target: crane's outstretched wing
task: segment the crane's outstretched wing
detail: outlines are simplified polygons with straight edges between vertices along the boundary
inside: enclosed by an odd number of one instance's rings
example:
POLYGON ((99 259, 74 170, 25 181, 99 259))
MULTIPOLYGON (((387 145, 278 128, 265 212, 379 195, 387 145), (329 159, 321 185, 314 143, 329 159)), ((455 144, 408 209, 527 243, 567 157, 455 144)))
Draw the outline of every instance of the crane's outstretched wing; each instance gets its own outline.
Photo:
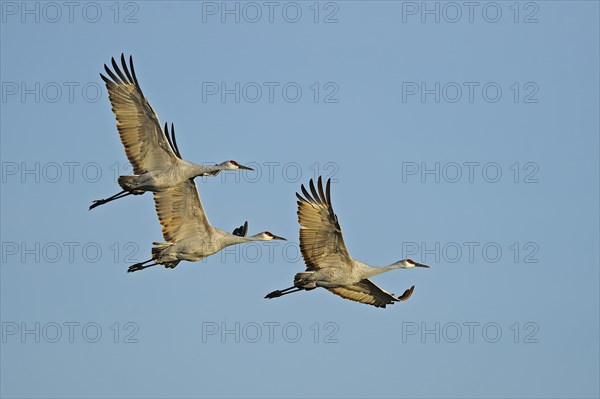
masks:
POLYGON ((385 308, 387 304, 393 304, 394 302, 405 301, 411 296, 414 290, 414 286, 406 290, 402 295, 397 297, 382 289, 368 279, 364 279, 357 283, 349 286, 334 288, 326 288, 330 291, 344 298, 366 304, 372 305, 376 307, 380 307, 385 308))
POLYGON ((158 117, 143 94, 136 76, 131 55, 129 61, 130 71, 122 53, 121 60, 122 72, 114 58, 112 58, 112 65, 114 72, 105 64, 104 68, 110 79, 100 74, 106 85, 114 114, 117 120, 117 126, 121 140, 124 146, 127 157, 133 167, 135 174, 142 174, 154 169, 163 167, 176 160, 177 156, 170 139, 165 135, 169 132, 163 132, 158 117))
POLYGON ((297 193, 298 203, 298 219, 301 226, 300 231, 300 248, 308 271, 312 271, 326 267, 350 267, 352 260, 348 252, 343 239, 341 228, 332 206, 330 194, 330 178, 327 182, 325 195, 321 177, 318 178, 318 191, 315 187, 312 178, 310 182, 311 195, 302 184, 301 189, 304 197, 297 193))
POLYGON ((154 198, 156 211, 162 227, 163 238, 168 242, 174 242, 195 235, 205 235, 211 227, 202 205, 196 185, 193 178, 170 188, 159 192, 154 192, 154 198))

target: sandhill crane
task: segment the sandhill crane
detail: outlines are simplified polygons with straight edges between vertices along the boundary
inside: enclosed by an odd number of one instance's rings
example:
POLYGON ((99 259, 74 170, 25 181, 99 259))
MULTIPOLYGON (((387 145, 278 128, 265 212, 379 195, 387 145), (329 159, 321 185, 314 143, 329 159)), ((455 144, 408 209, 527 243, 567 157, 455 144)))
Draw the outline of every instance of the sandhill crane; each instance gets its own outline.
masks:
POLYGON ((211 226, 202 205, 196 185, 192 178, 173 187, 154 193, 155 205, 159 220, 163 227, 162 231, 165 243, 153 242, 152 259, 129 266, 128 272, 138 271, 154 265, 161 264, 168 268, 175 268, 181 260, 194 262, 214 254, 228 246, 254 241, 286 240, 285 238, 274 235, 267 231, 246 238, 248 223, 236 228, 232 234, 211 226))
POLYGON ((310 183, 311 195, 302 184, 301 189, 304 197, 297 193, 298 203, 298 218, 300 226, 300 248, 307 267, 306 272, 296 273, 294 280, 294 286, 286 289, 273 291, 264 297, 270 299, 302 290, 311 290, 319 287, 323 287, 344 298, 378 307, 385 308, 387 304, 406 300, 413 294, 414 286, 406 290, 402 295, 397 297, 387 292, 371 282, 368 278, 394 269, 419 267, 428 268, 429 266, 415 262, 410 259, 402 260, 385 267, 373 267, 359 261, 352 259, 345 245, 338 219, 333 210, 330 193, 330 178, 327 182, 326 195, 323 189, 322 178, 318 178, 318 192, 311 178, 310 183))
POLYGON ((222 170, 254 170, 231 160, 212 166, 205 166, 189 162, 182 159, 176 142, 173 125, 170 138, 166 123, 163 133, 158 117, 143 94, 135 73, 132 57, 129 58, 130 70, 125 60, 124 53, 121 57, 122 72, 114 58, 112 58, 112 65, 114 72, 105 64, 104 68, 110 79, 101 73, 100 75, 106 85, 114 114, 117 120, 117 128, 128 159, 133 167, 134 176, 119 176, 118 183, 123 190, 109 198, 93 201, 90 210, 100 205, 132 194, 137 195, 142 194, 147 191, 158 191, 169 188, 196 176, 215 175, 222 170))

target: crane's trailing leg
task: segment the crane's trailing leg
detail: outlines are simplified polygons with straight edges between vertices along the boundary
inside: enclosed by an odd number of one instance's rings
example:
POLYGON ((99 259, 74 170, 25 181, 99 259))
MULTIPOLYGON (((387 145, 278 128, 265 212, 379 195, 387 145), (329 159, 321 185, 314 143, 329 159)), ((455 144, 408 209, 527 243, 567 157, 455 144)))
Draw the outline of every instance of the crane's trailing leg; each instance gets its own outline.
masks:
POLYGON ((303 288, 298 288, 294 286, 293 286, 283 290, 277 290, 270 293, 265 296, 265 298, 270 299, 282 296, 288 294, 296 292, 303 290, 303 288))
POLYGON ((153 259, 151 259, 144 262, 137 263, 133 265, 128 268, 127 272, 133 272, 145 269, 146 268, 153 266, 158 265, 158 263, 153 263, 146 265, 148 263, 153 261, 153 259))
POLYGON ((108 198, 94 201, 93 202, 89 209, 90 210, 100 205, 102 205, 117 199, 119 199, 129 195, 140 195, 147 191, 143 189, 139 189, 139 185, 143 184, 146 178, 143 176, 133 175, 135 176, 119 176, 118 183, 121 187, 124 190, 108 198))
POLYGON ((89 210, 91 210, 98 206, 105 204, 114 200, 122 198, 133 193, 126 190, 124 190, 106 199, 94 200, 92 204, 89 208, 89 210))

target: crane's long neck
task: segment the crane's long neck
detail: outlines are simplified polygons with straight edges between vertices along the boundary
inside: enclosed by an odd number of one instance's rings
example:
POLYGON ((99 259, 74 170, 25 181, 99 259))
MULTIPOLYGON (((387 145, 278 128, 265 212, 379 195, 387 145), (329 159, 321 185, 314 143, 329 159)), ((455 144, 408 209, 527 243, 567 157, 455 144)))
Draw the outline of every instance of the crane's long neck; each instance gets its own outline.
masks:
POLYGON ((360 266, 360 272, 361 278, 369 278, 401 267, 399 264, 395 263, 391 265, 383 267, 374 267, 361 262, 357 262, 360 266))
POLYGON ((221 171, 226 169, 226 166, 222 164, 212 166, 195 164, 196 163, 187 162, 187 167, 189 171, 189 174, 194 176, 199 176, 207 174, 215 174, 221 171))
POLYGON ((262 238, 260 234, 259 235, 249 236, 243 237, 228 233, 227 234, 226 231, 223 240, 224 244, 225 242, 225 247, 228 246, 245 243, 255 241, 266 241, 262 238))

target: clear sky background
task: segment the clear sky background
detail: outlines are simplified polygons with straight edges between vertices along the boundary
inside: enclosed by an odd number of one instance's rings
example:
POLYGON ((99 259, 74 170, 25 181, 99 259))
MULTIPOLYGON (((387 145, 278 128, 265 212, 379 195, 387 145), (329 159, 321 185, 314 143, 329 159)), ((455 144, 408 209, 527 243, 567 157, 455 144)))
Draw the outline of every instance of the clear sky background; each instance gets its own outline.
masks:
POLYGON ((461 3, 423 2, 362 1, 245 3, 241 2, 158 1, 46 3, 1 1, 1 319, 0 395, 7 398, 262 397, 599 397, 599 7, 596 1, 475 2, 472 9, 461 3), (286 243, 240 246, 197 263, 182 262, 174 271, 156 267, 132 275, 125 272, 129 265, 149 258, 152 241, 163 241, 150 194, 124 199, 88 212, 90 201, 119 192, 115 176, 130 173, 99 71, 122 52, 133 55, 141 87, 163 123, 174 122, 183 157, 199 163, 232 159, 256 167, 257 173, 226 173, 197 183, 211 223, 229 231, 248 220, 251 235, 267 229, 290 240, 286 243), (265 293, 290 286, 295 273, 305 269, 297 248, 296 190, 318 174, 334 179, 331 196, 352 256, 381 267, 407 257, 431 265, 431 269, 399 270, 373 278, 382 288, 398 294, 415 284, 411 300, 381 309, 344 300, 322 289, 266 301, 265 293))

